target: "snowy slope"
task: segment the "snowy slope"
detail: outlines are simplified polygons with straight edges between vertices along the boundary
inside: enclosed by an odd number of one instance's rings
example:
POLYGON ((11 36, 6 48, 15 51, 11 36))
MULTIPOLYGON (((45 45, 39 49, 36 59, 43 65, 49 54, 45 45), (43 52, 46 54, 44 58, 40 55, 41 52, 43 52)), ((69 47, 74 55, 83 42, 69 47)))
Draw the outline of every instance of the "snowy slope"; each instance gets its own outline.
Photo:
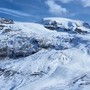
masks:
POLYGON ((6 26, 1 30, 0 31, 0 78, 0 90, 89 90, 90 86, 90 32, 89 34, 90 28, 83 26, 84 21, 80 21, 63 18, 43 18, 44 22, 42 24, 36 23, 31 23, 15 22, 12 24, 0 24, 6 26), (66 31, 61 31, 63 30, 59 28, 59 32, 56 30, 51 30, 44 27, 44 24, 45 26, 47 21, 49 25, 51 21, 55 21, 58 22, 58 26, 59 25, 63 24, 64 28, 69 28, 72 32, 77 27, 76 24, 78 24, 82 30, 88 31, 87 33, 83 34, 66 31), (71 22, 74 28, 71 28, 68 26, 68 22, 71 22))

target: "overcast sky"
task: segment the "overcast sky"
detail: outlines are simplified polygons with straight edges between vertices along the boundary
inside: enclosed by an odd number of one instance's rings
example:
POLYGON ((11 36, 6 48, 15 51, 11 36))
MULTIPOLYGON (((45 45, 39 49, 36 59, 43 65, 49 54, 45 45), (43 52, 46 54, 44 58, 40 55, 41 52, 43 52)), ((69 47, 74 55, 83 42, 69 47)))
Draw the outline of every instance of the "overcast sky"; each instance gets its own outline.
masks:
POLYGON ((90 0, 0 0, 0 16, 3 17, 11 18, 12 19, 22 21, 37 21, 43 18, 44 17, 63 17, 75 19, 78 19, 86 21, 90 23, 90 0))

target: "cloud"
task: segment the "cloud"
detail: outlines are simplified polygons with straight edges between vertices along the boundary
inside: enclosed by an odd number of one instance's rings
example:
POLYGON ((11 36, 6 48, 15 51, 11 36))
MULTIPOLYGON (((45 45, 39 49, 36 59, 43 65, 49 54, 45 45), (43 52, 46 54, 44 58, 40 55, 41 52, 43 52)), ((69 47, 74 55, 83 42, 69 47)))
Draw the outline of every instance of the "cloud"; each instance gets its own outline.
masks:
POLYGON ((57 0, 55 1, 59 1, 63 3, 68 3, 74 0, 57 0))
POLYGON ((90 0, 51 0, 54 1, 59 1, 63 3, 69 3, 73 1, 73 2, 77 2, 80 3, 85 7, 90 7, 90 0))
POLYGON ((55 0, 47 0, 45 3, 47 4, 49 8, 49 12, 56 15, 61 15, 67 13, 69 11, 65 8, 64 8, 60 5, 55 2, 55 0))
POLYGON ((0 8, 0 12, 3 13, 14 16, 24 16, 28 17, 31 16, 31 15, 20 11, 8 9, 6 8, 0 8))
POLYGON ((90 7, 90 0, 82 0, 82 3, 84 7, 90 7))

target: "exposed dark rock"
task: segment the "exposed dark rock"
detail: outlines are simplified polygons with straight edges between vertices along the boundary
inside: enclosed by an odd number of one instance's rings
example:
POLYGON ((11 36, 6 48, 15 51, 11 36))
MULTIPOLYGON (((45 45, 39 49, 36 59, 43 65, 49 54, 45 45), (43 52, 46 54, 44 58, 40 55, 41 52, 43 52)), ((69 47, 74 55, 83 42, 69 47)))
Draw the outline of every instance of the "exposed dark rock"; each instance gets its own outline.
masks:
POLYGON ((13 30, 10 29, 3 29, 5 30, 1 33, 7 33, 13 30))
POLYGON ((55 21, 50 22, 49 24, 45 24, 44 27, 51 30, 56 30, 60 28, 58 25, 59 24, 55 21))
POLYGON ((5 77, 14 76, 12 75, 19 74, 19 72, 11 70, 5 69, 0 68, 0 76, 3 75, 5 77))
POLYGON ((39 72, 35 72, 30 75, 33 76, 41 76, 48 73, 45 73, 47 72, 41 71, 39 72))
POLYGON ((48 29, 53 30, 59 29, 59 27, 51 25, 44 25, 44 27, 48 29))
POLYGON ((3 25, 0 25, 0 30, 4 30, 2 29, 6 26, 3 25))
POLYGON ((14 23, 12 19, 0 18, 0 23, 5 24, 13 24, 14 23))
POLYGON ((33 54, 39 51, 39 47, 38 42, 36 39, 22 35, 19 34, 19 36, 17 35, 12 36, 11 38, 7 38, 4 42, 0 41, 1 45, 0 50, 0 58, 7 57, 14 58, 25 57, 33 54), (2 45, 3 43, 3 47, 2 45))
POLYGON ((78 28, 76 28, 75 31, 80 34, 84 34, 89 32, 82 30, 78 28))

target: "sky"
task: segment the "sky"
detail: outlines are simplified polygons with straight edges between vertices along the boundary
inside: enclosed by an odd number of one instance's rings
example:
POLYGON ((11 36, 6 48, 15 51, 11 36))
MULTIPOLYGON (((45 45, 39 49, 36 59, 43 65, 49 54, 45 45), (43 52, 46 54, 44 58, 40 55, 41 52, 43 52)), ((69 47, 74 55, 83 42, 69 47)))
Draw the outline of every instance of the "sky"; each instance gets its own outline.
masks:
POLYGON ((76 19, 82 20, 90 23, 90 0, 0 0, 0 17, 4 17, 16 20, 17 21, 38 21, 45 17, 63 17, 67 18, 76 19))

